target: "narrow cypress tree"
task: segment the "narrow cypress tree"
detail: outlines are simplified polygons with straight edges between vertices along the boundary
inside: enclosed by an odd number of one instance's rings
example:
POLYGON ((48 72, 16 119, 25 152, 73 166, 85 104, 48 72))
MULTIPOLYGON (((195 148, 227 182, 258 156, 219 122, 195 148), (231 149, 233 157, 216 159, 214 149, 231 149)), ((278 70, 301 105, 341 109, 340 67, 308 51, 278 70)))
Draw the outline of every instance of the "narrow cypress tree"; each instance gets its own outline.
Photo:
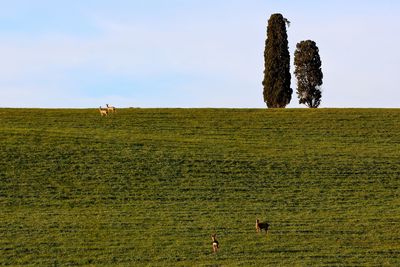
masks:
POLYGON ((293 91, 290 87, 291 78, 290 69, 290 56, 287 37, 286 25, 291 23, 280 14, 272 14, 268 22, 267 33, 264 56, 265 62, 264 79, 262 83, 264 88, 263 93, 265 102, 268 108, 283 108, 290 103, 293 91))
POLYGON ((294 60, 295 68, 295 73, 297 80, 297 92, 300 104, 304 104, 310 108, 316 108, 320 105, 322 96, 320 88, 322 84, 323 74, 321 68, 321 62, 319 54, 319 50, 315 42, 311 40, 303 41, 297 44, 295 54, 294 60))

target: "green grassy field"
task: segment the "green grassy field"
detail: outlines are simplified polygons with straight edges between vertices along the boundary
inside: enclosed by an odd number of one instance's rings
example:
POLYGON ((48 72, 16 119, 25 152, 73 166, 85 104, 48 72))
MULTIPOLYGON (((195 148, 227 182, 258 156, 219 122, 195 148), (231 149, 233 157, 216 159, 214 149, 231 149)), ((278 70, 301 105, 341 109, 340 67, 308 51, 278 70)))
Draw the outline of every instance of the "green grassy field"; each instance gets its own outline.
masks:
POLYGON ((400 266, 400 109, 287 109, 283 110, 241 109, 120 109, 117 114, 102 118, 95 109, 80 110, 0 109, 0 265, 75 266, 373 266, 400 266), (270 222, 270 230, 267 236, 255 232, 255 218, 270 222), (221 247, 217 254, 212 254, 211 233, 216 233, 221 247))

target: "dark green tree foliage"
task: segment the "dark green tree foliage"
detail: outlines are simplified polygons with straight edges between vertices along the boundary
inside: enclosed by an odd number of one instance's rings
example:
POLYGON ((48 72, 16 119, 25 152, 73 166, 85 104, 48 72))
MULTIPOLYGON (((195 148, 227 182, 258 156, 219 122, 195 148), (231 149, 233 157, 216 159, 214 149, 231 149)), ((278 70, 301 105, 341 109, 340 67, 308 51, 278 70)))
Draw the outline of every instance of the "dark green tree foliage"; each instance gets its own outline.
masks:
POLYGON ((264 79, 262 83, 264 88, 263 94, 264 96, 264 101, 268 108, 283 108, 290 103, 293 91, 290 87, 291 78, 290 69, 290 55, 288 45, 286 26, 286 24, 291 23, 280 14, 272 14, 268 22, 267 35, 264 56, 265 62, 264 79))
POLYGON ((295 75, 297 79, 297 92, 300 104, 304 104, 310 108, 316 108, 320 105, 321 101, 321 92, 320 87, 322 84, 323 74, 321 68, 321 62, 319 54, 319 50, 315 42, 310 40, 302 41, 297 44, 295 54, 294 60, 295 68, 295 75))

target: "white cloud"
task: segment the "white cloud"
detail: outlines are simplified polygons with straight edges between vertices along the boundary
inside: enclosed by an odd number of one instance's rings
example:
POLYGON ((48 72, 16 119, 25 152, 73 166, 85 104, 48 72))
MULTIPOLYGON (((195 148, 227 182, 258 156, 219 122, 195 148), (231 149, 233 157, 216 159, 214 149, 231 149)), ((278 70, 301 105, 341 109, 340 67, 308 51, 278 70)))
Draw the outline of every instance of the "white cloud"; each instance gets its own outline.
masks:
MULTIPOLYGON (((89 38, 54 34, 42 36, 28 40, 21 36, 0 40, 0 55, 4 63, 0 65, 0 70, 4 75, 0 80, 2 88, 12 87, 14 92, 21 85, 19 97, 9 96, 16 104, 25 102, 20 100, 27 92, 23 86, 39 87, 46 91, 45 95, 52 96, 55 101, 59 93, 64 96, 58 100, 67 103, 65 95, 74 95, 79 96, 79 86, 75 77, 71 77, 69 71, 85 70, 88 81, 93 73, 137 79, 156 79, 160 75, 174 74, 176 80, 184 80, 189 77, 202 84, 203 88, 198 91, 198 87, 192 82, 187 82, 185 87, 177 84, 175 89, 170 86, 164 90, 170 90, 172 94, 185 90, 188 94, 196 97, 195 103, 202 106, 209 106, 217 103, 229 105, 233 102, 226 99, 215 100, 218 95, 217 91, 238 91, 238 86, 252 84, 251 78, 254 74, 255 62, 262 64, 258 51, 251 49, 246 49, 250 43, 249 35, 245 34, 238 36, 235 31, 225 30, 214 26, 215 21, 211 21, 207 24, 200 21, 187 25, 176 24, 163 26, 130 24, 102 19, 97 21, 102 33, 89 38), (203 99, 205 103, 200 103, 198 99, 203 99), (225 89, 228 85, 233 87, 225 89), (198 97, 203 95, 207 97, 198 97)), ((261 69, 257 74, 256 85, 260 91, 261 69)), ((53 105, 43 99, 35 104, 53 105)), ((176 102, 172 101, 163 105, 176 105, 185 101, 176 102)), ((11 92, 5 89, 2 97, 7 98, 6 92, 11 92)), ((263 44, 256 44, 260 49, 263 44)))

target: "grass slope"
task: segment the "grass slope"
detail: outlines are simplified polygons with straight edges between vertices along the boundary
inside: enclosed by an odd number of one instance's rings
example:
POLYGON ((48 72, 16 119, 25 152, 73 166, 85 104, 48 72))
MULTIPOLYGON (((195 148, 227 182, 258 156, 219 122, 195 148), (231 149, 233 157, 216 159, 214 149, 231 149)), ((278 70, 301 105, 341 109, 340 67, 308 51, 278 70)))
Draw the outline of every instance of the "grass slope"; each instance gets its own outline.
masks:
POLYGON ((102 118, 95 109, 82 110, 0 109, 0 265, 74 266, 78 265, 107 266, 291 266, 396 266, 400 266, 400 109, 287 109, 283 110, 221 109, 120 109, 117 114, 102 118), (255 218, 268 221, 271 225, 269 235, 255 233, 255 218), (216 232, 221 248, 218 254, 212 254, 210 234, 216 232))

